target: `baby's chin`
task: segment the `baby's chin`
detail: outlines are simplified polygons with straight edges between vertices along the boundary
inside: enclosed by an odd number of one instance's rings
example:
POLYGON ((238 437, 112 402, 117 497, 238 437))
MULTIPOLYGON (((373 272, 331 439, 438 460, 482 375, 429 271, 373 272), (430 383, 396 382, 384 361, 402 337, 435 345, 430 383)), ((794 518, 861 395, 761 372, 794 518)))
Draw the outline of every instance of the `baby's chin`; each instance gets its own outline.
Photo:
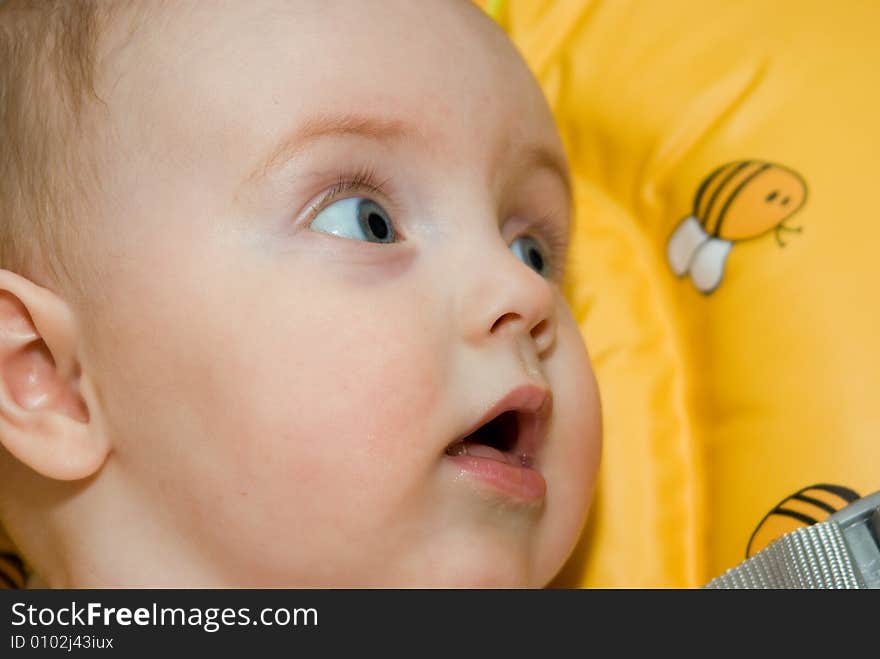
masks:
POLYGON ((505 559, 484 561, 475 557, 468 565, 458 561, 453 565, 433 565, 428 568, 422 567, 418 572, 418 576, 400 575, 389 582, 374 585, 381 587, 404 588, 473 589, 516 588, 539 588, 545 586, 551 577, 535 579, 525 561, 505 559))
POLYGON ((404 558, 379 586, 442 588, 539 588, 545 586, 552 578, 564 560, 565 554, 561 551, 549 556, 535 541, 520 542, 517 538, 499 542, 497 537, 472 537, 458 539, 435 551, 425 551, 412 555, 410 562, 404 558))

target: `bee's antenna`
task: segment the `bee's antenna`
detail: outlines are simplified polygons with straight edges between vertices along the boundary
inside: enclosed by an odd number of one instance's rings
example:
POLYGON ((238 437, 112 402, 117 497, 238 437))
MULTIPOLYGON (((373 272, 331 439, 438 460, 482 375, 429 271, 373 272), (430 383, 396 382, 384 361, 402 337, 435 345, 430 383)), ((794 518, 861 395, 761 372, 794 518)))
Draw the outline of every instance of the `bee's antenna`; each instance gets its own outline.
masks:
POLYGON ((796 232, 801 233, 803 228, 802 226, 794 227, 788 227, 781 223, 775 227, 774 233, 776 240, 780 247, 784 247, 787 245, 782 240, 780 234, 781 231, 796 232))

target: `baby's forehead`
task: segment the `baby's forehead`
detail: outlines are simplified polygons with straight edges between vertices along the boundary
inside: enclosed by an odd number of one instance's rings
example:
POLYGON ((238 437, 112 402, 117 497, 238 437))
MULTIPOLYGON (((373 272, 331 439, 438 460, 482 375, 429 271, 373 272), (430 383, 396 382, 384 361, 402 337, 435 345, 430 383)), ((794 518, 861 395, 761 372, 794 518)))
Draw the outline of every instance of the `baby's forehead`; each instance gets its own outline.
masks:
POLYGON ((144 2, 130 3, 128 12, 109 13, 114 19, 107 24, 115 36, 106 53, 115 57, 128 46, 135 45, 136 56, 149 58, 149 64, 184 63, 190 59, 209 64, 223 54, 241 63, 242 68, 252 68, 261 52, 275 52, 278 45, 301 56, 294 62, 278 59, 279 68, 295 64, 295 70, 311 68, 327 62, 338 68, 381 62, 394 68, 416 67, 429 61, 434 69, 448 61, 470 61, 470 66, 459 69, 461 77, 473 77, 484 64, 508 64, 513 51, 505 34, 481 10, 468 0, 384 0, 380 3, 365 3, 359 0, 254 0, 244 3, 237 0, 219 0, 209 3, 182 0, 162 3, 144 2))
POLYGON ((304 129, 328 115, 373 116, 389 125, 401 121, 417 127, 420 133, 439 132, 465 140, 483 140, 487 122, 508 127, 514 138, 530 132, 543 134, 543 140, 556 140, 552 120, 534 79, 502 32, 476 7, 463 0, 427 0, 417 3, 400 0, 366 3, 360 1, 268 0, 263 2, 167 3, 133 32, 104 81, 112 82, 112 94, 123 105, 115 115, 137 125, 127 127, 133 140, 146 141, 166 158, 177 161, 195 148, 248 155, 256 166, 277 144, 279 135, 304 129))
POLYGON ((207 91, 212 88, 224 93, 228 102, 247 106, 247 95, 261 97, 267 94, 278 103, 286 90, 293 90, 300 98, 333 97, 335 91, 358 90, 363 103, 398 98, 406 91, 423 95, 422 109, 470 102, 479 108, 494 97, 521 94, 523 85, 534 87, 534 82, 512 45, 488 17, 466 0, 423 0, 418 3, 400 0, 366 3, 356 0, 329 2, 322 0, 263 0, 252 2, 172 3, 148 4, 151 10, 131 13, 132 28, 117 30, 117 39, 108 46, 110 71, 104 81, 115 86, 130 80, 147 96, 171 87, 181 98, 200 93, 207 102, 207 91))

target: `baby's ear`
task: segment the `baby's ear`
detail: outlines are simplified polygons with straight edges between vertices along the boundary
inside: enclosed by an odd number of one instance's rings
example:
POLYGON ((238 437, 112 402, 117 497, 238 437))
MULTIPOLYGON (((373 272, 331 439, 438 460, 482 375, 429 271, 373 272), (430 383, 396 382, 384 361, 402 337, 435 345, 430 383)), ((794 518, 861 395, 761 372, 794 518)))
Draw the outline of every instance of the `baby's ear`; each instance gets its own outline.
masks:
POLYGON ((47 477, 60 480, 74 480, 87 477, 99 471, 110 450, 109 442, 92 420, 81 387, 81 366, 78 356, 79 336, 70 308, 59 296, 10 271, 0 269, 0 442, 12 455, 35 471, 47 477))

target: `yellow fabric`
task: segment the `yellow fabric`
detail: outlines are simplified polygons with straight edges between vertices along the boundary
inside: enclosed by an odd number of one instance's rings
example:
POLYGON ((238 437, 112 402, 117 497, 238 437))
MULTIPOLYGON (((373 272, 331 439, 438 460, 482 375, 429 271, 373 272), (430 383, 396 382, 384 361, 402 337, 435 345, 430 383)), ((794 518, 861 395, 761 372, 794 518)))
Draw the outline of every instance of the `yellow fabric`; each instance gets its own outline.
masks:
POLYGON ((577 215, 567 292, 593 357, 602 393, 606 433, 599 487, 590 523, 578 550, 553 585, 629 587, 698 586, 742 560, 755 528, 781 500, 814 483, 840 484, 864 495, 880 489, 880 311, 877 289, 880 280, 880 211, 875 193, 880 166, 879 3, 867 0, 835 4, 820 0, 506 0, 496 17, 521 49, 542 84, 556 113, 574 171, 577 215), (711 247, 694 251, 689 235, 711 247), (676 257, 687 270, 680 278, 674 273, 676 257))

